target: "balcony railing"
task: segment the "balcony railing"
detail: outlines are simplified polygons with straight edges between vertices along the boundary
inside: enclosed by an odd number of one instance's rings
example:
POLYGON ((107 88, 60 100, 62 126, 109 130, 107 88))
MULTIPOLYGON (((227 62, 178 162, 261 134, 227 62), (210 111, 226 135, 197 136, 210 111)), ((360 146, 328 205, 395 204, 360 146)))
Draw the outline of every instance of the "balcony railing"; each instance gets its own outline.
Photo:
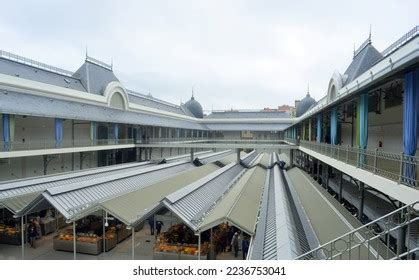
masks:
POLYGON ((318 259, 323 259, 324 257, 329 260, 349 260, 353 259, 357 260, 382 259, 412 259, 419 250, 418 243, 410 241, 416 225, 419 221, 416 211, 419 201, 405 206, 383 216, 378 219, 351 231, 304 254, 298 257, 297 260, 318 259), (404 229, 408 236, 405 250, 398 248, 395 253, 391 251, 390 237, 391 233, 396 233, 404 229))
POLYGON ((119 140, 111 139, 105 139, 103 140, 97 140, 93 141, 89 140, 65 140, 59 143, 53 140, 35 141, 15 142, 8 143, 0 142, 0 148, 4 152, 13 151, 36 150, 46 149, 63 148, 87 147, 98 146, 115 145, 134 144, 134 139, 117 139, 119 140))
POLYGON ((150 138, 145 140, 143 139, 137 139, 137 142, 135 142, 139 144, 141 143, 146 144, 153 143, 172 142, 181 142, 200 141, 207 141, 211 139, 208 137, 166 137, 163 138, 150 138))
POLYGON ((296 144, 322 154, 364 170, 369 171, 373 173, 405 185, 412 187, 419 187, 419 169, 419 157, 415 156, 409 156, 402 153, 393 153, 382 151, 377 149, 373 150, 363 149, 356 147, 333 145, 325 143, 319 143, 311 141, 300 141, 293 139, 286 139, 288 142, 296 144), (409 168, 416 175, 412 177, 405 175, 408 173, 404 171, 409 168))

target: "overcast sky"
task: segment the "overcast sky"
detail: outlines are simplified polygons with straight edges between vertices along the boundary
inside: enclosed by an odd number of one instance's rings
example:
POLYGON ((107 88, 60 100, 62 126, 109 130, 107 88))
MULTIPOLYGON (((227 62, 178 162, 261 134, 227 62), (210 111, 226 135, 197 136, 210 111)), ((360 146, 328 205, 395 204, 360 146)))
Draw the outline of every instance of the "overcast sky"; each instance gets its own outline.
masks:
POLYGON ((325 95, 330 77, 335 69, 343 73, 351 61, 354 45, 358 46, 367 38, 371 23, 373 44, 380 52, 418 23, 419 1, 262 1, 218 1, 214 0, 202 1, 86 1, 81 0, 61 1, 38 1, 7 1, 1 4, 0 31, 0 49, 21 55, 75 72, 83 62, 87 44, 89 55, 108 63, 113 59, 115 73, 127 88, 154 96, 177 104, 190 98, 192 85, 194 86, 196 99, 202 104, 205 110, 239 108, 244 109, 274 107, 283 104, 291 104, 305 95, 309 82, 311 95, 317 100, 325 95))

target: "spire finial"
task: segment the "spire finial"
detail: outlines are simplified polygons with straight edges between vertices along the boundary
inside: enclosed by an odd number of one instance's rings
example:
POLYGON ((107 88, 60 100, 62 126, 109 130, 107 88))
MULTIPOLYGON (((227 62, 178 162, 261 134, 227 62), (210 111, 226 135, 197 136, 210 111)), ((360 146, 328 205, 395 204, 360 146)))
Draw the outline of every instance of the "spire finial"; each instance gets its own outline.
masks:
POLYGON ((191 99, 194 99, 194 86, 196 85, 193 85, 192 88, 192 94, 191 99))
POLYGON ((353 45, 353 57, 355 57, 355 51, 356 53, 355 46, 355 42, 353 45))
POLYGON ((87 61, 88 55, 88 47, 86 44, 85 53, 85 57, 87 61))
POLYGON ((370 24, 369 31, 369 39, 371 42, 372 32, 372 24, 370 24))
POLYGON ((113 70, 113 57, 111 57, 111 70, 113 70))
POLYGON ((309 88, 309 84, 308 82, 307 89, 307 96, 310 96, 309 88))

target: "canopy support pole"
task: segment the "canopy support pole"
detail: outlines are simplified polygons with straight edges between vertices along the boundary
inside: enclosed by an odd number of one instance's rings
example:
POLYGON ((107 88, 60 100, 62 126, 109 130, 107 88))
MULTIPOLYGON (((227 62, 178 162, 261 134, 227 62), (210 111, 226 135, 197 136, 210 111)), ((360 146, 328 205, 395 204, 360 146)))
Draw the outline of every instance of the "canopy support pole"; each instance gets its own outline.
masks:
POLYGON ((24 240, 25 242, 24 234, 25 230, 24 229, 24 218, 25 217, 21 216, 21 246, 22 254, 21 256, 23 261, 25 258, 25 250, 24 246, 25 244, 24 240))
POLYGON ((77 222, 73 221, 73 259, 76 260, 76 223, 77 222))
POLYGON ((105 220, 105 211, 102 210, 102 232, 103 236, 102 234, 103 242, 103 250, 102 250, 104 254, 106 251, 106 235, 105 222, 106 224, 107 220, 105 220))
POLYGON ((211 252, 210 257, 211 260, 216 259, 212 257, 214 256, 213 242, 213 228, 211 228, 210 231, 210 254, 211 252))
POLYGON ((198 232, 198 260, 201 260, 201 232, 198 232))
POLYGON ((132 260, 136 259, 135 258, 135 229, 136 228, 132 227, 132 260))

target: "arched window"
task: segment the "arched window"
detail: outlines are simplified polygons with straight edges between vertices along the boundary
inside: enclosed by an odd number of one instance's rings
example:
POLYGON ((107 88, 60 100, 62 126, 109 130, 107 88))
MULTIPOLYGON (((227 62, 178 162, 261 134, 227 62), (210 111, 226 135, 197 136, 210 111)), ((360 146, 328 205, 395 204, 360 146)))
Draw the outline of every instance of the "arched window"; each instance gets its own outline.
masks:
POLYGON ((117 92, 115 92, 112 96, 110 100, 110 107, 118 109, 125 110, 125 102, 123 97, 121 93, 117 92))

